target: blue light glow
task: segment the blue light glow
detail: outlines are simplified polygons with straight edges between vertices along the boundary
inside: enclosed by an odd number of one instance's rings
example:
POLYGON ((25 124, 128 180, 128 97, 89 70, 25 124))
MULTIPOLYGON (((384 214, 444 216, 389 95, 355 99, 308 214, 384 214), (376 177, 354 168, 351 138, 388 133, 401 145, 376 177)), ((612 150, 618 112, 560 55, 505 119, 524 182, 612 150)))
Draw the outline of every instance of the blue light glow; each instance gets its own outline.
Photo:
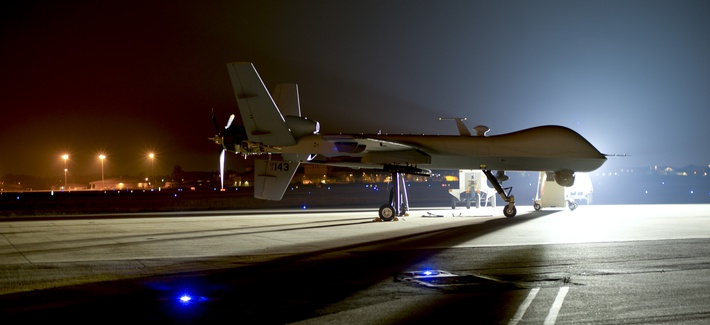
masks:
POLYGON ((186 304, 190 303, 192 301, 192 297, 188 295, 181 295, 179 299, 181 303, 186 304))
POLYGON ((178 305, 186 307, 195 305, 202 302, 206 302, 208 299, 205 297, 194 295, 191 293, 187 292, 183 292, 179 294, 178 294, 176 298, 178 305))

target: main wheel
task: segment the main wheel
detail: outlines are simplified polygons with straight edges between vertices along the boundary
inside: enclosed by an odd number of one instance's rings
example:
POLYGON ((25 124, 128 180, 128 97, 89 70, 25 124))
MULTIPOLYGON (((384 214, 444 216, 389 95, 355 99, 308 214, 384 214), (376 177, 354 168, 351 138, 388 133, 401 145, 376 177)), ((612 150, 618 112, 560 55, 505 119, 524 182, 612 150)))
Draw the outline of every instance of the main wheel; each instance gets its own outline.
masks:
POLYGON ((506 217, 511 218, 516 216, 517 210, 515 206, 507 205, 504 208, 503 212, 506 217))
POLYGON ((394 207, 388 204, 385 204, 379 208, 379 216, 382 221, 392 221, 395 217, 396 213, 394 207))

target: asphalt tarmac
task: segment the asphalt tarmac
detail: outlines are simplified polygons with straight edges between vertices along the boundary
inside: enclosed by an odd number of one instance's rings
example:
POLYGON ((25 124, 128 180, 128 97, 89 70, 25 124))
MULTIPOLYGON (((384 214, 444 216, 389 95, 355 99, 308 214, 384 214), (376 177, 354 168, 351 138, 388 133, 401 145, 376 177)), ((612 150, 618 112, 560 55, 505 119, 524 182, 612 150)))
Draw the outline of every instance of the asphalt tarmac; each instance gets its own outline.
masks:
POLYGON ((622 324, 672 323, 703 324, 710 322, 710 205, 610 205, 536 211, 521 205, 516 218, 503 218, 501 208, 415 209, 397 222, 375 222, 376 211, 242 211, 84 216, 0 221, 0 321, 7 324, 38 321, 70 321, 74 323, 169 323, 186 324, 215 323, 384 324, 433 323, 558 324, 573 323, 622 324))

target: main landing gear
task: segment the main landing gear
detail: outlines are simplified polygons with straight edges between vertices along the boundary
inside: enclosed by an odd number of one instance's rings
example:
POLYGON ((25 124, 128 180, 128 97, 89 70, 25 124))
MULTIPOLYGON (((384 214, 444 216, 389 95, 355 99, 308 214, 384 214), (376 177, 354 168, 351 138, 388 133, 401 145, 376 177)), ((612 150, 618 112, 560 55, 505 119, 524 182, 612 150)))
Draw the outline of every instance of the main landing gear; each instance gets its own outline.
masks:
POLYGON ((508 203, 504 208, 503 212, 506 217, 511 218, 517 214, 517 210, 515 206, 515 197, 509 193, 512 191, 512 187, 504 188, 503 189, 498 179, 506 176, 500 171, 498 177, 494 176, 490 170, 484 169, 483 168, 483 172, 489 181, 493 186, 496 190, 499 195, 504 201, 508 203))
POLYGON ((389 201, 387 204, 382 205, 379 209, 379 216, 382 221, 391 221, 398 216, 404 216, 409 209, 405 178, 398 172, 392 172, 392 179, 394 183, 390 190, 389 201))
MULTIPOLYGON (((388 170, 392 172, 392 179, 395 185, 390 189, 389 202, 383 205, 379 208, 379 216, 382 221, 391 221, 398 216, 405 216, 409 209, 405 178, 401 175, 404 173, 416 174, 416 172, 397 170, 388 170)), ((512 187, 504 188, 501 185, 499 180, 506 176, 501 172, 495 177, 490 170, 483 169, 483 172, 494 187, 502 199, 507 203, 504 207, 503 213, 506 217, 511 218, 517 214, 517 210, 515 206, 515 197, 510 194, 512 187)), ((421 173, 421 170, 416 171, 421 173)))

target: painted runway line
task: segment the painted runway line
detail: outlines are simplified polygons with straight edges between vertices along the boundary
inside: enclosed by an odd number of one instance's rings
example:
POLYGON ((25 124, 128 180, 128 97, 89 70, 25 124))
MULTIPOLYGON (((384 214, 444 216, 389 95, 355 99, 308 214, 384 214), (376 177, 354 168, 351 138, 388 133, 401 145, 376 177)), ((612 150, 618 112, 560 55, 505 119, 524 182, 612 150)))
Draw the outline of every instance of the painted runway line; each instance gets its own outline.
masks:
MULTIPOLYGON (((554 301, 544 321, 544 325, 554 325, 559 314, 559 312, 564 302, 565 297, 569 291, 569 287, 564 286, 560 288, 554 301)), ((508 324, 511 325, 515 325, 519 323, 522 319, 528 309, 539 292, 541 288, 538 287, 531 289, 526 298, 518 308, 514 316, 508 324)))
POLYGON ((528 308, 529 307, 536 296, 540 289, 539 287, 535 288, 534 288, 530 291, 528 295, 521 305, 520 305, 513 318, 509 323, 510 325, 514 325, 518 323, 522 318, 528 308))
POLYGON ((554 325, 565 298, 570 288, 565 286, 560 288, 558 292, 557 296, 551 307, 549 312, 544 322, 545 325, 554 325))

